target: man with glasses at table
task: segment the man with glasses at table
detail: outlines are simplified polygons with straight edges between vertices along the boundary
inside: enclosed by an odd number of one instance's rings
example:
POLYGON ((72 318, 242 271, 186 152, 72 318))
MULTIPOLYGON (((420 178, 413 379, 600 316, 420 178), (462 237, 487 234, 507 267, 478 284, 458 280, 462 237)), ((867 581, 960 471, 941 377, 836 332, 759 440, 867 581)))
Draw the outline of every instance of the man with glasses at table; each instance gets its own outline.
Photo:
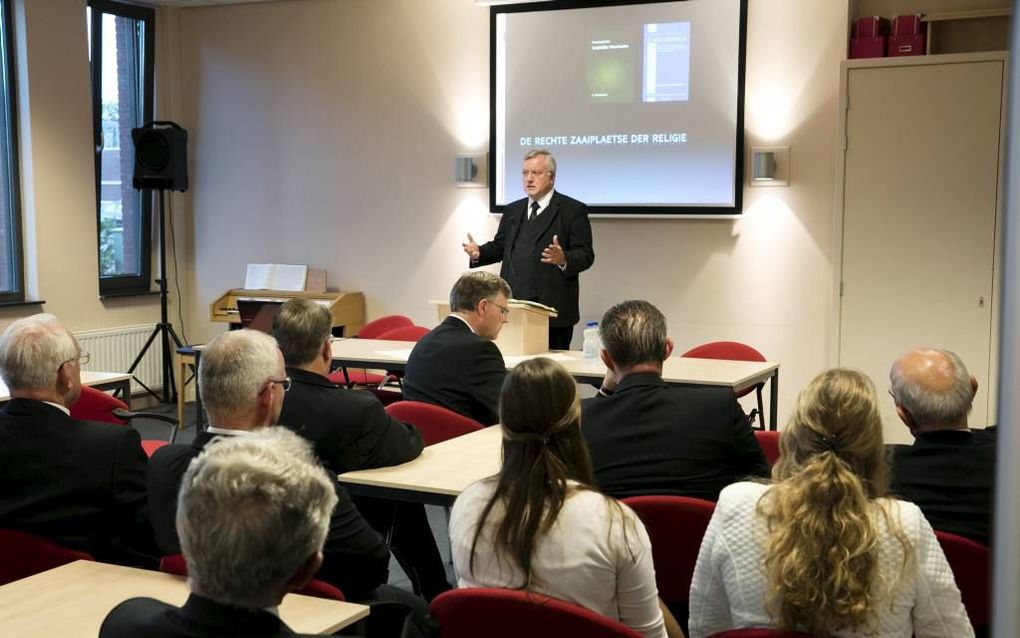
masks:
POLYGON ((404 399, 435 404, 473 419, 485 425, 498 423, 498 400, 506 372, 503 356, 493 342, 506 322, 509 311, 507 305, 512 293, 509 285, 501 278, 486 272, 473 272, 462 275, 454 285, 450 295, 450 315, 414 346, 407 361, 403 383, 404 399))
MULTIPOLYGON (((276 425, 291 379, 286 376, 283 356, 273 338, 261 332, 247 329, 219 334, 203 349, 199 374, 199 391, 208 416, 207 431, 198 433, 193 443, 163 446, 150 459, 147 479, 152 522, 160 548, 164 554, 180 554, 180 542, 175 524, 179 487, 190 462, 201 453, 210 441, 221 436, 243 436, 261 428, 276 425)), ((386 585, 390 555, 385 540, 368 525, 353 504, 348 493, 336 484, 338 503, 332 514, 324 549, 324 560, 317 577, 340 588, 348 599, 355 602, 392 601, 407 604, 424 617, 425 603, 412 594, 386 585)))
POLYGON ((0 484, 0 527, 29 532, 65 546, 90 553, 100 561, 155 567, 157 554, 146 509, 145 473, 147 460, 137 431, 126 426, 72 419, 69 410, 78 399, 81 390, 80 371, 88 359, 73 336, 53 314, 38 314, 12 322, 0 337, 0 374, 12 397, 0 412, 0 462, 4 477, 0 484))
POLYGON ((508 204, 493 240, 479 245, 469 233, 462 247, 469 257, 471 268, 501 262, 501 275, 513 289, 517 299, 535 301, 557 309, 557 316, 549 321, 549 349, 554 350, 569 350, 574 326, 579 320, 579 274, 592 266, 594 259, 591 228, 586 205, 555 190, 556 160, 548 150, 534 149, 525 155, 522 165, 522 186, 528 196, 508 204))

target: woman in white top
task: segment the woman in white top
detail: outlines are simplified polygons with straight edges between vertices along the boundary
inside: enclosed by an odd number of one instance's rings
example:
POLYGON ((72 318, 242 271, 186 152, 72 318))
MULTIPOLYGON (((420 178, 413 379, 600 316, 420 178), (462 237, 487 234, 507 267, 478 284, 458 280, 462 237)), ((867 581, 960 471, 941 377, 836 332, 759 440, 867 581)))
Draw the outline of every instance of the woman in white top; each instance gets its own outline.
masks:
POLYGON ((631 509, 594 490, 592 464, 580 430, 580 407, 576 385, 563 367, 548 359, 540 358, 519 363, 506 378, 500 399, 500 415, 504 435, 502 469, 496 477, 470 485, 456 500, 449 520, 453 559, 461 587, 487 587, 525 589, 569 601, 619 621, 650 638, 683 636, 678 625, 658 599, 649 539, 643 526, 631 509))
POLYGON ((916 505, 887 497, 888 479, 877 398, 870 379, 858 372, 838 368, 818 375, 799 395, 791 423, 783 431, 780 441, 781 457, 773 469, 773 484, 737 483, 724 489, 704 538, 693 577, 690 600, 690 633, 694 638, 733 628, 772 626, 824 636, 974 636, 949 566, 931 528, 916 505))

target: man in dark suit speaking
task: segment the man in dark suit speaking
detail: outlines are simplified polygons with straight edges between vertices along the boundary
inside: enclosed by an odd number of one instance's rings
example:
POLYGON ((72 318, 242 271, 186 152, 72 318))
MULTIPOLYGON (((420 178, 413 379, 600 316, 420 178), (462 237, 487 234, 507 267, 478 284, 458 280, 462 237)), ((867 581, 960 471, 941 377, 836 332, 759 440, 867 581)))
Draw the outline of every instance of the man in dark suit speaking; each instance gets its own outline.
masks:
POLYGON ((462 246, 471 259, 470 266, 475 267, 501 262, 501 276, 512 288, 516 299, 536 301, 555 308, 559 316, 550 320, 549 349, 569 349, 574 326, 579 320, 579 273, 590 268, 594 261, 591 229, 586 205, 555 191, 556 161, 548 150, 533 150, 525 155, 522 168, 522 183, 527 196, 508 205, 493 240, 479 246, 469 233, 462 246))

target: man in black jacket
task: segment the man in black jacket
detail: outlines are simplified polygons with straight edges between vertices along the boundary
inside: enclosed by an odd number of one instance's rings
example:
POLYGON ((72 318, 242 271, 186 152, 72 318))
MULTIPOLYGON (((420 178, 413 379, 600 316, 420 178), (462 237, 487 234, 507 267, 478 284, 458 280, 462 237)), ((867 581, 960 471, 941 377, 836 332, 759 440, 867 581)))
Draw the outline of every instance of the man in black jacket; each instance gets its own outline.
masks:
MULTIPOLYGON (((279 422, 310 441, 323 464, 335 473, 397 465, 415 459, 423 449, 422 437, 416 429, 389 416, 377 398, 371 393, 340 388, 328 380, 332 356, 331 317, 328 309, 308 299, 294 298, 283 304, 274 318, 273 331, 283 355, 292 385, 284 400, 279 422)), ((386 537, 392 532, 391 548, 414 585, 429 600, 450 587, 423 505, 355 497, 357 508, 374 528, 386 537)))
POLYGON ((181 543, 189 569, 189 597, 181 608, 150 598, 129 598, 109 612, 100 629, 100 638, 198 638, 206 636, 245 636, 251 638, 271 638, 296 635, 280 618, 276 609, 285 595, 306 585, 323 561, 323 546, 328 530, 329 515, 338 501, 331 478, 317 463, 308 443, 284 428, 265 428, 242 435, 224 436, 210 442, 190 464, 183 476, 178 519, 181 543))
POLYGON ((969 430, 967 420, 978 385, 977 379, 969 374, 962 360, 950 350, 918 349, 901 356, 890 370, 891 390, 898 416, 914 436, 913 445, 891 445, 892 475, 892 490, 899 497, 917 504, 934 529, 965 536, 985 545, 989 545, 995 477, 996 443, 995 429, 969 430))
POLYGON ((450 315, 414 345, 407 362, 403 384, 404 399, 435 404, 473 419, 484 425, 497 424, 499 396, 506 372, 504 358, 494 343, 510 311, 507 306, 511 293, 510 287, 503 279, 486 272, 473 272, 462 275, 453 286, 450 295, 450 315))
MULTIPOLYGON (((147 477, 150 511, 160 548, 165 554, 179 553, 181 545, 174 522, 177 509, 177 493, 188 464, 214 439, 226 436, 244 436, 253 431, 277 423, 285 393, 293 382, 286 376, 283 358, 273 338, 258 331, 240 330, 218 335, 203 349, 200 360, 199 391, 209 418, 207 430, 199 434, 191 445, 180 444, 161 447, 150 459, 147 477)), ((348 599, 358 602, 394 600, 416 606, 420 612, 424 612, 424 603, 409 593, 387 586, 389 554, 385 541, 362 517, 343 488, 335 483, 338 502, 332 513, 324 550, 324 561, 317 577, 339 587, 348 599)))
POLYGON ((549 322, 549 349, 569 349, 574 325, 579 321, 579 274, 592 266, 594 259, 591 228, 586 205, 555 191, 556 162, 549 150, 537 149, 526 153, 522 166, 522 185, 528 196, 508 204, 492 241, 479 246, 469 233, 462 247, 469 257, 472 268, 502 261, 500 274, 512 288, 517 299, 535 301, 556 308, 558 315, 549 322))
POLYGON ((77 341, 52 314, 39 314, 12 322, 0 337, 0 373, 13 398, 0 410, 0 464, 4 478, 0 483, 0 527, 16 529, 42 536, 59 544, 88 552, 101 561, 155 567, 157 554, 146 508, 145 475, 146 459, 137 431, 126 426, 71 419, 69 410, 80 394, 80 366, 89 356, 82 353, 77 341))
POLYGON ((767 476, 769 471, 763 453, 731 388, 702 386, 667 386, 661 377, 663 361, 670 356, 674 344, 666 335, 666 319, 656 307, 645 301, 625 301, 607 310, 599 327, 603 345, 601 357, 609 370, 599 395, 582 402, 582 431, 591 451, 597 484, 605 493, 618 498, 652 494, 689 496, 714 501, 724 486, 751 476, 767 476))

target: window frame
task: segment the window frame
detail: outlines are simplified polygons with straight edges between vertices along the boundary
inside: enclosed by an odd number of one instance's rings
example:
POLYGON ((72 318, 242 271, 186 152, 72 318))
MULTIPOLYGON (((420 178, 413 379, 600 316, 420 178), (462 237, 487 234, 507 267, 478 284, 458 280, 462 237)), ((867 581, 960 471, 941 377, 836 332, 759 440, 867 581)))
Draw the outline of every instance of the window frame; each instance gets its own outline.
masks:
POLYGON ((11 219, 12 272, 13 284, 11 291, 0 291, 0 305, 15 305, 24 303, 26 299, 21 200, 20 161, 18 102, 15 55, 13 7, 11 0, 1 0, 4 20, 0 26, 3 30, 4 44, 5 68, 0 68, 0 73, 4 74, 7 93, 7 110, 0 117, 6 117, 8 134, 7 145, 8 150, 9 186, 7 197, 11 219))
MULTIPOLYGON (((95 217, 96 223, 96 255, 99 291, 100 297, 128 296, 150 294, 152 289, 152 192, 142 191, 140 196, 139 227, 140 244, 139 259, 140 271, 138 275, 102 276, 102 262, 100 250, 102 191, 102 153, 104 147, 102 125, 102 49, 103 35, 102 14, 110 14, 142 22, 144 41, 142 79, 142 124, 150 122, 154 119, 154 58, 155 10, 112 0, 88 0, 88 5, 91 9, 91 78, 93 111, 94 161, 96 199, 95 217)), ((121 139, 121 149, 132 141, 121 139)))

